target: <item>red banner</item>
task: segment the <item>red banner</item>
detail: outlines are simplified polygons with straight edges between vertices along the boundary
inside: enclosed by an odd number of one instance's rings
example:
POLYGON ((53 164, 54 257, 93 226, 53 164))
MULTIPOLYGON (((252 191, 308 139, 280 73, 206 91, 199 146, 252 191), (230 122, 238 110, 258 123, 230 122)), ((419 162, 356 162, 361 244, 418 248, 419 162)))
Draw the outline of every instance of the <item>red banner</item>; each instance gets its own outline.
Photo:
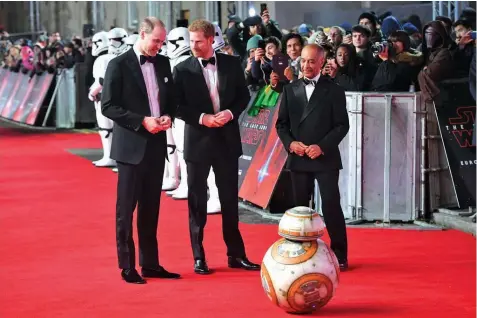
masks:
POLYGON ((25 74, 11 72, 1 68, 0 77, 0 116, 11 120, 32 125, 35 124, 39 111, 44 102, 46 96, 51 85, 55 75, 49 74, 36 75, 32 78, 25 74))

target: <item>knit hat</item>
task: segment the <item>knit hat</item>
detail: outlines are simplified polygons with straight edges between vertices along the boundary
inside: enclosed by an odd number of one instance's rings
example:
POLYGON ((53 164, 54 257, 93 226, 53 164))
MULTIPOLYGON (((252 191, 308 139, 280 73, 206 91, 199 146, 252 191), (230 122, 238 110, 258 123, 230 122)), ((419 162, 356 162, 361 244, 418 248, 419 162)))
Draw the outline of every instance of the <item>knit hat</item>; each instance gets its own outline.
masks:
POLYGON ((409 35, 415 34, 416 33, 420 33, 420 32, 417 28, 417 27, 412 24, 413 23, 407 22, 402 27, 405 32, 409 35))
POLYGON ((402 30, 402 28, 398 20, 393 16, 387 16, 383 21, 381 26, 381 30, 385 38, 386 38, 393 32, 398 30, 402 30))
POLYGON ((310 31, 310 29, 307 25, 303 23, 304 24, 301 24, 298 28, 297 32, 302 36, 308 36, 310 31))
POLYGON ((374 27, 376 27, 377 21, 377 17, 373 14, 369 12, 365 12, 361 14, 358 19, 358 24, 361 19, 368 19, 373 25, 374 23, 374 27))
POLYGON ((258 44, 260 40, 264 40, 263 39, 260 35, 254 35, 249 39, 247 43, 246 50, 248 52, 252 49, 256 49, 258 48, 258 44))

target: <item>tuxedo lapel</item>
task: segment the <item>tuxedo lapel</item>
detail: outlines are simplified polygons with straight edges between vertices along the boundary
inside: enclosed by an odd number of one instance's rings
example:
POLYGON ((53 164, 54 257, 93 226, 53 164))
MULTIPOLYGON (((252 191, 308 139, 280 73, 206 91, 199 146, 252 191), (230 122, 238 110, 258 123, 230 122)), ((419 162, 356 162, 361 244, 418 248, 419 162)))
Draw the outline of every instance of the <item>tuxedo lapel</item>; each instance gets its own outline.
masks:
POLYGON ((303 114, 308 102, 307 99, 305 87, 303 80, 300 79, 293 84, 293 91, 296 99, 296 103, 292 106, 295 107, 300 108, 299 113, 303 114))
POLYGON ((192 85, 198 85, 198 90, 201 91, 206 92, 208 97, 209 95, 209 90, 205 79, 204 76, 203 70, 198 59, 195 57, 191 57, 192 66, 192 70, 197 76, 197 83, 189 83, 192 85))
MULTIPOLYGON (((162 110, 166 106, 167 96, 167 92, 165 80, 164 73, 160 66, 158 62, 154 63, 156 79, 158 85, 159 91, 159 103, 162 110)), ((172 79, 168 79, 166 80, 170 80, 172 79)))
MULTIPOLYGON (((328 91, 328 89, 324 83, 322 82, 326 80, 321 76, 316 84, 312 94, 309 101, 304 103, 306 106, 303 112, 302 116, 300 120, 300 123, 304 121, 307 117, 311 113, 317 108, 323 100, 328 91)), ((306 91, 305 94, 305 101, 307 100, 306 95, 306 91)), ((304 86, 302 83, 303 89, 303 91, 305 91, 304 86)))
POLYGON ((129 67, 134 78, 136 83, 138 84, 144 94, 147 96, 147 92, 145 83, 141 68, 136 54, 134 51, 134 49, 130 49, 126 54, 128 54, 127 63, 128 67, 129 67))
POLYGON ((227 66, 222 58, 221 54, 217 53, 216 52, 217 66, 217 77, 218 89, 220 105, 222 106, 225 99, 226 90, 227 84, 227 75, 226 71, 227 66))

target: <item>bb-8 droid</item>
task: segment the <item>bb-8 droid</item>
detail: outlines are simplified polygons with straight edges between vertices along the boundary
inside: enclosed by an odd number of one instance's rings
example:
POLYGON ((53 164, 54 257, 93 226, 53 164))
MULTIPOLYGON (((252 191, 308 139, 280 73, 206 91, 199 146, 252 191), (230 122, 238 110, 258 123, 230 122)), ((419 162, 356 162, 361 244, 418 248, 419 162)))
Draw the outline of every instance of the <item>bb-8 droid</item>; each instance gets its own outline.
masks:
POLYGON ((279 224, 278 234, 283 237, 277 241, 269 248, 264 257, 261 268, 261 275, 262 285, 271 302, 288 312, 300 314, 313 312, 326 305, 334 295, 339 282, 339 263, 334 253, 320 238, 324 233, 324 223, 318 213, 307 207, 296 207, 286 211, 279 224))

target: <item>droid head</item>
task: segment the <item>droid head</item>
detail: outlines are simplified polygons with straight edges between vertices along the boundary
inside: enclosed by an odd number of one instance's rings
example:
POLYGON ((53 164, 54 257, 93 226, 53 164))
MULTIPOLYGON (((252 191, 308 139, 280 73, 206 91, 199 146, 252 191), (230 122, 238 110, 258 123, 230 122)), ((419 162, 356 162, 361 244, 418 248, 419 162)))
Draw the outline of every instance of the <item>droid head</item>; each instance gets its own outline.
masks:
POLYGON ((190 47, 190 38, 188 29, 184 27, 177 27, 179 28, 172 29, 169 33, 167 37, 167 56, 171 59, 177 58, 185 53, 190 52, 191 48, 190 47))
POLYGON ((215 30, 214 41, 212 45, 214 51, 217 51, 221 49, 225 46, 225 42, 223 38, 222 32, 219 26, 215 24, 214 25, 215 30))
POLYGON ((108 32, 109 46, 108 53, 116 55, 119 55, 127 51, 128 47, 126 43, 126 39, 128 36, 127 31, 121 28, 113 28, 108 32))
POLYGON ((104 31, 103 31, 96 33, 92 38, 92 55, 97 57, 100 53, 109 51, 108 50, 108 33, 104 31))

